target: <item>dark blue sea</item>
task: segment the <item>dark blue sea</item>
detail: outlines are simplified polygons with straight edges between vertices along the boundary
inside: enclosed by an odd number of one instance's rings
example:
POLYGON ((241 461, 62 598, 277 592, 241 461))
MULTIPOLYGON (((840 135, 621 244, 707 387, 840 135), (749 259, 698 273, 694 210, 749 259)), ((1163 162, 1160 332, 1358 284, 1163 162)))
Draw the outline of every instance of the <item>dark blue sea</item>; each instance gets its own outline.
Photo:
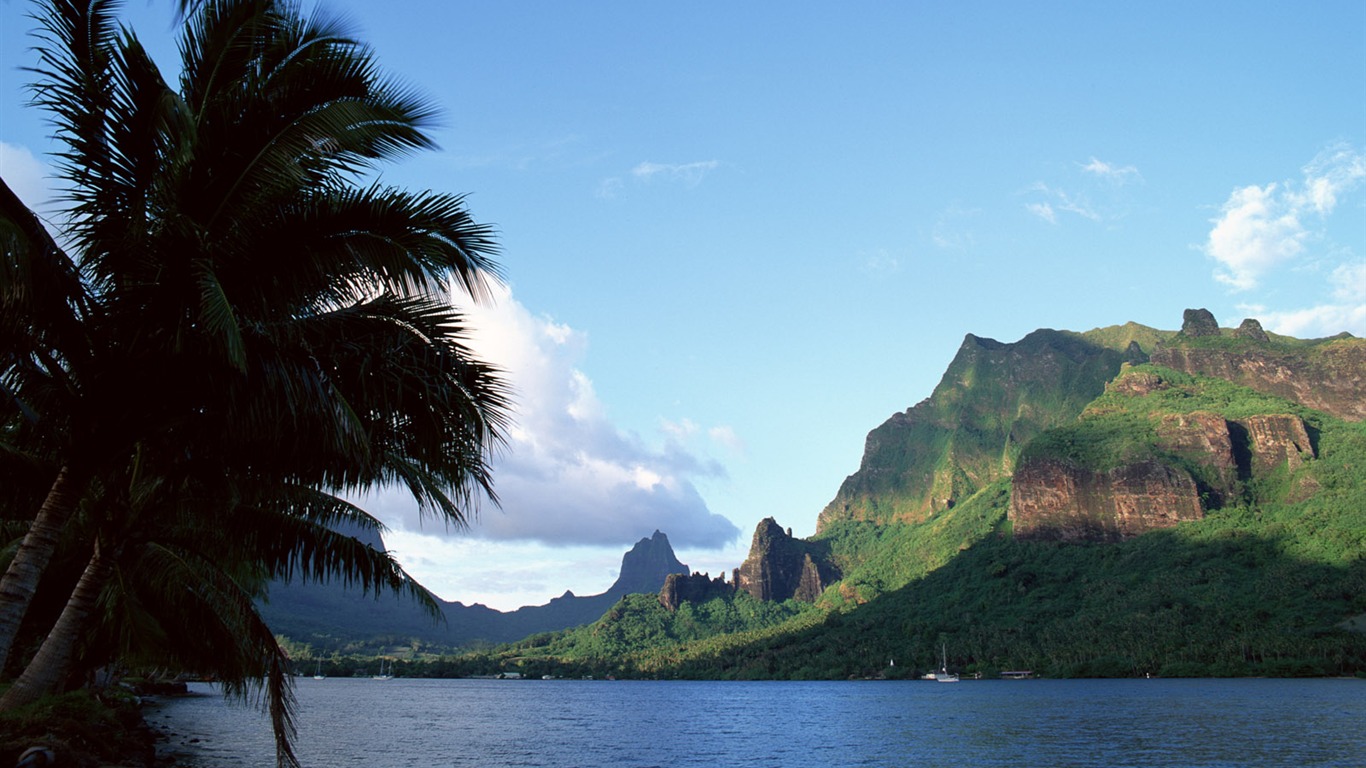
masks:
MULTIPOLYGON (((1289 680, 1056 680, 932 682, 776 682, 304 679, 297 681, 300 757, 311 768, 342 766, 620 767, 839 766, 1165 767, 1366 766, 1366 681, 1341 679, 1289 680)), ((227 702, 209 685, 195 685, 191 697, 163 699, 147 711, 148 721, 168 734, 162 749, 181 765, 208 768, 274 765, 269 723, 258 710, 227 702)))

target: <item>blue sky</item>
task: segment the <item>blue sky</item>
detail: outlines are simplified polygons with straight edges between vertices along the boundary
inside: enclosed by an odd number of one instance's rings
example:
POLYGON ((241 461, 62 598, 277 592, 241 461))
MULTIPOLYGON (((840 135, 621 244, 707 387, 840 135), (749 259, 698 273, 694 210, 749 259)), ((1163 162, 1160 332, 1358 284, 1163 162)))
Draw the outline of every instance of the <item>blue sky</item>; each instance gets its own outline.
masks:
MULTIPOLYGON (((484 356, 507 367, 519 392, 518 424, 496 474, 503 509, 485 507, 469 533, 419 526, 411 506, 392 493, 368 501, 394 531, 387 539, 414 574, 443 597, 507 609, 610 586, 626 547, 661 528, 691 568, 716 573, 740 564, 757 521, 771 515, 803 537, 859 460, 868 430, 929 395, 967 332, 1011 342, 1040 327, 1082 330, 1129 321, 1177 329, 1183 308, 1208 307, 1225 327, 1256 316, 1268 329, 1305 337, 1366 333, 1366 2, 1350 2, 580 3, 370 2, 333 0, 322 7, 347 15, 387 69, 443 107, 440 148, 385 170, 386 182, 465 194, 475 218, 498 226, 508 283, 495 305, 473 308, 484 356)), ((28 2, 0 0, 0 174, 35 206, 46 196, 47 126, 26 103, 28 2)), ((170 0, 134 0, 124 14, 170 78, 176 70, 170 0)))

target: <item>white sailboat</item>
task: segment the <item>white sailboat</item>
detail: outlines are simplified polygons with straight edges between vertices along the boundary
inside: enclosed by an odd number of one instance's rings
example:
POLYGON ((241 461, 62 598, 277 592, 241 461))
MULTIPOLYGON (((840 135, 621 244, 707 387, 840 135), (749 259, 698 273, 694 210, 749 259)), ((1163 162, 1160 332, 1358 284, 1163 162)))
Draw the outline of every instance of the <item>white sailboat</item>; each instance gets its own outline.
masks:
POLYGON ((934 677, 938 682, 949 683, 954 683, 959 682, 959 676, 955 673, 949 673, 947 669, 946 652, 946 643, 941 647, 941 671, 934 677))
POLYGON ((389 680, 393 678, 393 673, 392 665, 386 674, 385 667, 385 659, 381 659, 381 665, 380 672, 377 674, 372 676, 372 679, 379 680, 389 680))
POLYGON ((321 672, 321 659, 317 660, 317 667, 312 679, 319 680, 325 679, 325 676, 321 672))

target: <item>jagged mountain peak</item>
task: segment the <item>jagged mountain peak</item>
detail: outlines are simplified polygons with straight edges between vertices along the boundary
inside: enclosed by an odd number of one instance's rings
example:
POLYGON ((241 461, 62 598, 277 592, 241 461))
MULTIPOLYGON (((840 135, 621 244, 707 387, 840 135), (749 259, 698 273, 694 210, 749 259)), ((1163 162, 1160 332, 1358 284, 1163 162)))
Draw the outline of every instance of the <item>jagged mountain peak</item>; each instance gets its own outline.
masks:
POLYGON ((688 567, 677 559, 666 534, 656 529, 652 535, 641 539, 623 555, 619 578, 609 589, 607 594, 622 595, 640 592, 653 592, 658 590, 670 573, 688 573, 688 567))

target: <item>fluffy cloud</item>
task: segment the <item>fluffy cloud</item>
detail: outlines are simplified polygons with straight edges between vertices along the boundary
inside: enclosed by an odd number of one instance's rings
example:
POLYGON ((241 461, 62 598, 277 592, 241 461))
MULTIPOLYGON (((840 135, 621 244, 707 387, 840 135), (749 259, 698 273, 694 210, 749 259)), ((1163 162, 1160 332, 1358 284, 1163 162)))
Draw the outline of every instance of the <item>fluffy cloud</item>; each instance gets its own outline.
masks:
POLYGON ((1307 244, 1319 237, 1323 219, 1334 211, 1340 196, 1357 187, 1366 176, 1366 156, 1347 145, 1335 145, 1319 155, 1304 168, 1302 181, 1247 186, 1235 189, 1222 207, 1220 217, 1215 219, 1203 251, 1218 264, 1214 277, 1237 292, 1255 289, 1264 275, 1282 265, 1296 261, 1306 252, 1307 244))
POLYGON ((1236 290, 1245 291, 1256 287, 1261 276, 1267 271, 1298 256, 1303 251, 1306 232, 1300 221, 1300 211, 1292 206, 1289 197, 1278 192, 1276 183, 1264 187, 1250 186, 1235 190, 1223 207, 1221 216, 1210 233, 1205 251, 1221 265, 1214 275, 1216 279, 1236 290))
MULTIPOLYGON (((493 302, 464 308, 474 331, 470 342, 480 357, 501 367, 516 389, 515 426, 510 430, 508 445, 494 463, 494 478, 502 509, 486 506, 469 532, 476 537, 557 545, 622 545, 660 528, 679 546, 720 547, 734 540, 740 531, 727 518, 710 512, 694 485, 694 479, 723 476, 721 465, 689 453, 676 438, 656 447, 612 424, 587 375, 577 367, 587 348, 582 333, 544 317, 535 317, 500 287, 493 302)), ((420 526, 415 507, 394 491, 363 502, 382 518, 414 532, 420 526)))
POLYGON ((40 213, 50 210, 53 195, 46 165, 32 154, 26 147, 0 142, 0 175, 20 199, 30 208, 40 213))
POLYGON ((1331 301, 1305 308, 1286 310, 1268 310, 1263 306, 1243 306, 1250 316, 1257 316, 1266 327, 1275 332, 1305 338, 1330 336, 1345 331, 1357 336, 1366 336, 1366 260, 1338 265, 1330 274, 1329 281, 1331 301))

